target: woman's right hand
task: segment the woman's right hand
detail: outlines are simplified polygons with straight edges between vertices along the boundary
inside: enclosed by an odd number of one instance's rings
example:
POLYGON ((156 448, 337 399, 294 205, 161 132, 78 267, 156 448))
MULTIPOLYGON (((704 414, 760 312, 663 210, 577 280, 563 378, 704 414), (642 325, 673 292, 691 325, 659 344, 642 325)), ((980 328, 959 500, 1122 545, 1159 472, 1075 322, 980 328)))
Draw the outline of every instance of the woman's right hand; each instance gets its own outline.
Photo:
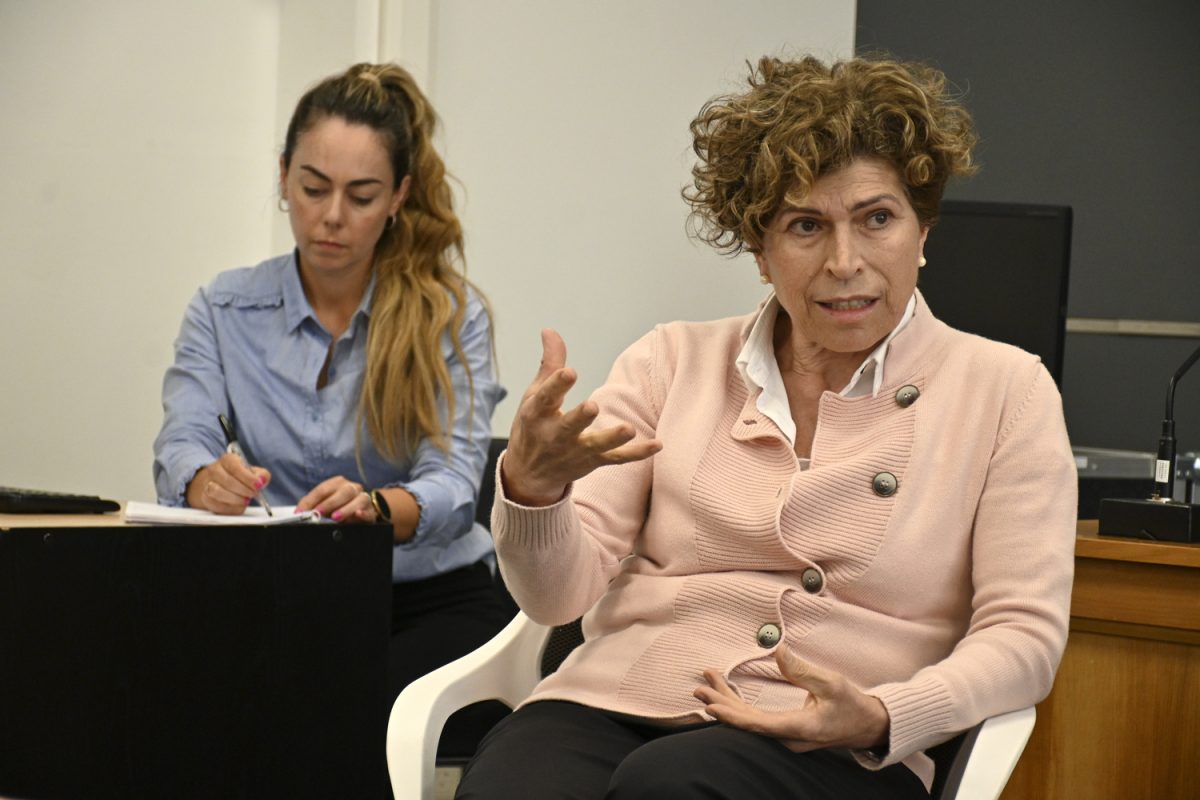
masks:
POLYGON ((561 499, 568 485, 599 467, 642 460, 660 451, 663 445, 656 439, 634 442, 635 432, 631 424, 623 423, 601 430, 587 430, 599 414, 598 405, 589 399, 564 414, 561 407, 566 395, 577 379, 575 371, 565 366, 566 348, 561 336, 550 328, 542 331, 543 357, 537 374, 523 396, 512 426, 507 451, 502 462, 501 473, 505 494, 511 501, 528 506, 549 506, 561 499))
POLYGON ((197 471, 187 487, 185 494, 187 505, 193 508, 208 510, 217 514, 232 515, 242 514, 256 494, 270 482, 270 472, 263 468, 247 466, 238 455, 227 452, 218 459, 197 471))

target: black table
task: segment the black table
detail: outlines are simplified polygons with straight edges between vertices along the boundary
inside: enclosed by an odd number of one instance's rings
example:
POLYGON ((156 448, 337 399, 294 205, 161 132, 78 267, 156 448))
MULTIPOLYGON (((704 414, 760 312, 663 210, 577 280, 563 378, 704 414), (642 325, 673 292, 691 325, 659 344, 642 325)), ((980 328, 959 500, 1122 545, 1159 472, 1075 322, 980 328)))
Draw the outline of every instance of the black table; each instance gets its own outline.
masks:
POLYGON ((24 798, 170 798, 378 797, 385 788, 386 666, 391 590, 391 532, 387 526, 340 527, 329 524, 238 527, 147 527, 121 524, 119 515, 85 518, 25 518, 0 514, 0 795, 24 798))

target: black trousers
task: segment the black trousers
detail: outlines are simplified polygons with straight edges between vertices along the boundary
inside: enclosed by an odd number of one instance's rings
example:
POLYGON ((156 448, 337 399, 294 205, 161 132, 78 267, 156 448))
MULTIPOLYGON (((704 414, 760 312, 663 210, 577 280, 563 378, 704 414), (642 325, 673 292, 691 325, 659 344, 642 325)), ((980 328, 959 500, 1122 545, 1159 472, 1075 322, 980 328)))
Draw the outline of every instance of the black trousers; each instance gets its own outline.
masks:
POLYGON ((699 799, 746 800, 928 800, 929 795, 916 775, 900 764, 872 772, 860 766, 844 751, 821 750, 798 755, 773 739, 720 724, 708 724, 682 729, 651 725, 623 715, 559 701, 543 701, 526 706, 503 720, 485 738, 478 753, 466 768, 456 795, 457 800, 529 798, 535 800, 695 800, 699 799))
MULTIPOLYGON (((516 608, 485 562, 479 563, 423 580, 394 584, 391 634, 388 663, 389 707, 405 686, 420 677, 480 647, 502 629, 515 616, 516 608)), ((479 740, 494 723, 508 713, 501 703, 475 705, 457 713, 448 720, 438 751, 448 757, 466 757, 473 753, 479 740)))

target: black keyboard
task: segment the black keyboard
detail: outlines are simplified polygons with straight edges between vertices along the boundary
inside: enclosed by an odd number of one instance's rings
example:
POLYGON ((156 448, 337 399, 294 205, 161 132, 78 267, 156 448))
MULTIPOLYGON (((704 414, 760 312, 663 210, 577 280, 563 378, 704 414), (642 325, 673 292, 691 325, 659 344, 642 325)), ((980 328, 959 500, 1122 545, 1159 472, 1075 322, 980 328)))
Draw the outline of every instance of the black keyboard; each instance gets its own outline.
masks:
POLYGON ((120 504, 114 501, 87 495, 8 487, 0 487, 0 513, 21 514, 66 514, 114 512, 120 510, 120 504))

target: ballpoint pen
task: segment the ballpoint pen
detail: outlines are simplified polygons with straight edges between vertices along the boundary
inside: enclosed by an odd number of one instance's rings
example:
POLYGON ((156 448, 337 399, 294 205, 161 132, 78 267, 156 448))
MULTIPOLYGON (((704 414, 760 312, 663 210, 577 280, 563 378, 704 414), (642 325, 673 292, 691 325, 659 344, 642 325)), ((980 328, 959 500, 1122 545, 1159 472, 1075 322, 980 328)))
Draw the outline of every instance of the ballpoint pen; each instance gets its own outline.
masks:
MULTIPOLYGON (((244 465, 249 466, 246 460, 243 452, 237 440, 233 426, 227 417, 223 414, 218 415, 219 422, 225 434, 228 443, 226 449, 227 452, 232 453, 239 457, 244 465)), ((270 506, 262 495, 261 491, 256 491, 255 497, 269 516, 273 516, 273 512, 270 506)))

